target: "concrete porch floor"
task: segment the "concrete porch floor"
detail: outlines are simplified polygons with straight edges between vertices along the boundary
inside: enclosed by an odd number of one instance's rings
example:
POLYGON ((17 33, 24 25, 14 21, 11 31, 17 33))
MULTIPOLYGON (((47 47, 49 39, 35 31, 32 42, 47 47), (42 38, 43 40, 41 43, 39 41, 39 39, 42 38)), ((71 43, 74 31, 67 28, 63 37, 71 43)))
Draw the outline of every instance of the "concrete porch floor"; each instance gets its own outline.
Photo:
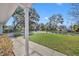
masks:
MULTIPOLYGON (((67 56, 61 53, 46 47, 38 44, 31 41, 29 41, 29 55, 32 56, 67 56)), ((25 39, 22 37, 17 37, 19 38, 14 39, 16 38, 13 39, 12 37, 13 42, 14 40, 13 46, 13 50, 16 56, 25 56, 25 39)))

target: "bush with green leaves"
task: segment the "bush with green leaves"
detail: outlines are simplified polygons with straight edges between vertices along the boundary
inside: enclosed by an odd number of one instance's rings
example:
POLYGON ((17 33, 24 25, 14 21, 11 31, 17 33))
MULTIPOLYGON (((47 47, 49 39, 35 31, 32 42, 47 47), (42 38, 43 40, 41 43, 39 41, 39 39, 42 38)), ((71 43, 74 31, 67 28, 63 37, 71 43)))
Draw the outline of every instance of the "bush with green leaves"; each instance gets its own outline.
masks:
POLYGON ((14 32, 14 37, 22 36, 21 35, 21 33, 19 32, 14 32))

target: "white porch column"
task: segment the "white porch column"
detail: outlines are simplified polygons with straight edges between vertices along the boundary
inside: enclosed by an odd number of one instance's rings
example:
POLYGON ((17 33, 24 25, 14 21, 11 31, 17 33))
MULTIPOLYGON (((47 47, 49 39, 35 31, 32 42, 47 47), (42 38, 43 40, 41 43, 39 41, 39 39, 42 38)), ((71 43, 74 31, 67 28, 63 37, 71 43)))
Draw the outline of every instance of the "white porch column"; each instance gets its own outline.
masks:
POLYGON ((29 39, 29 8, 24 8, 25 16, 25 46, 26 56, 29 56, 29 41, 28 43, 29 39))

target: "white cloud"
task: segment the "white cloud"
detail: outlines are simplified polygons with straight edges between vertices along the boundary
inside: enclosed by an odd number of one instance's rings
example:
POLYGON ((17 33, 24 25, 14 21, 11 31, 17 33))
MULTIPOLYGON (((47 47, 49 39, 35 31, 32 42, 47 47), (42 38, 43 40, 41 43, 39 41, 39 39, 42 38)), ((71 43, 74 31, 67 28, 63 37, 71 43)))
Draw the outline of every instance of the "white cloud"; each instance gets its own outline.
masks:
POLYGON ((60 6, 64 4, 62 3, 55 3, 60 6))
POLYGON ((48 20, 48 17, 43 18, 47 20, 48 20))

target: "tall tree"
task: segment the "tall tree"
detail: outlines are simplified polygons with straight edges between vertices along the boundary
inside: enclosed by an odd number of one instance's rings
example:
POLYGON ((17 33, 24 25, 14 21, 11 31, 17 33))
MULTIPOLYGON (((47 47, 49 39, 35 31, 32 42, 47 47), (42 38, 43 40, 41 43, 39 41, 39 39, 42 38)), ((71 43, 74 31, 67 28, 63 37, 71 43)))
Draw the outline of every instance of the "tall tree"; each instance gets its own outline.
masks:
POLYGON ((72 17, 73 21, 76 21, 76 24, 72 25, 72 30, 75 31, 79 31, 79 3, 71 3, 73 4, 69 4, 71 5, 71 9, 69 10, 68 14, 72 17))
POLYGON ((43 23, 39 24, 39 26, 41 28, 39 28, 41 31, 45 31, 46 29, 45 25, 43 23))
POLYGON ((15 11, 13 15, 11 16, 15 18, 15 21, 13 22, 14 24, 14 30, 21 31, 22 29, 23 27, 24 29, 24 18, 25 20, 24 15, 24 10, 20 7, 18 7, 15 11))
POLYGON ((75 32, 79 32, 79 25, 78 24, 75 24, 72 26, 72 30, 75 32))
POLYGON ((50 20, 48 24, 48 25, 50 28, 50 30, 57 30, 57 24, 61 23, 62 25, 63 21, 63 18, 61 14, 56 14, 52 15, 49 19, 50 20))
POLYGON ((68 15, 70 15, 73 19, 74 20, 78 21, 77 20, 79 21, 79 3, 74 3, 70 4, 71 6, 70 11, 69 9, 68 15))
POLYGON ((31 31, 35 30, 37 25, 38 25, 38 22, 40 17, 34 8, 31 8, 29 14, 29 19, 30 17, 29 22, 29 30, 31 31))
MULTIPOLYGON (((25 20, 24 15, 24 10, 20 7, 18 7, 15 12, 12 16, 15 17, 16 20, 15 19, 14 24, 16 22, 16 25, 14 26, 14 30, 20 30, 20 31, 25 27, 24 24, 25 21, 24 18, 25 20)), ((30 31, 36 29, 34 28, 39 20, 39 16, 36 11, 35 9, 31 8, 30 7, 29 16, 29 29, 30 31)))

